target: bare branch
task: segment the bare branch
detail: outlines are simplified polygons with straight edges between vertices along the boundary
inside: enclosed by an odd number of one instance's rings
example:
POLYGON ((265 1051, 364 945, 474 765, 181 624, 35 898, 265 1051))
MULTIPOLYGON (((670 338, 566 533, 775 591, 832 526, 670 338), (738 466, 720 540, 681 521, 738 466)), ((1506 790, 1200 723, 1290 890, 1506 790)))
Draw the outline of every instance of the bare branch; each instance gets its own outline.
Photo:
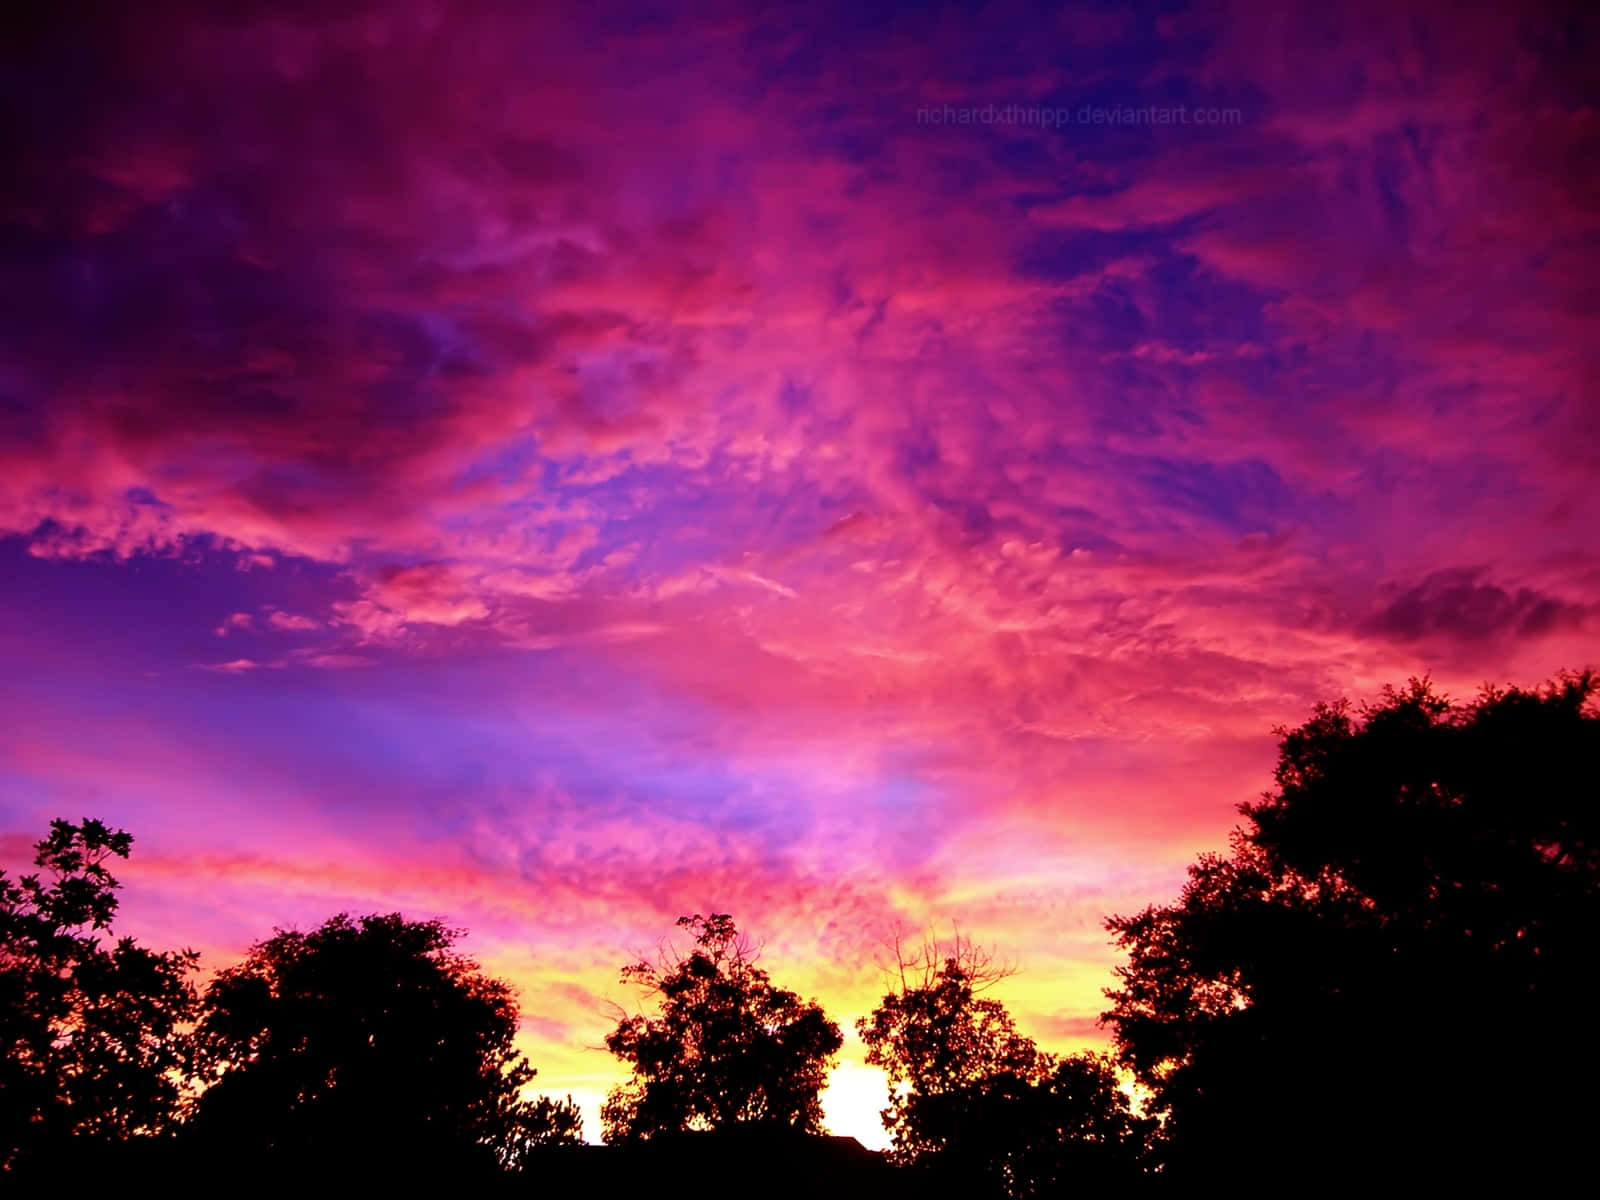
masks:
POLYGON ((878 963, 888 985, 903 994, 933 985, 941 973, 951 966, 964 977, 974 993, 982 992, 1018 972, 1013 962, 999 958, 994 948, 976 943, 961 930, 958 922, 952 921, 950 938, 942 940, 933 926, 928 927, 921 936, 921 944, 913 953, 906 950, 904 929, 897 924, 884 947, 894 956, 891 961, 878 963))

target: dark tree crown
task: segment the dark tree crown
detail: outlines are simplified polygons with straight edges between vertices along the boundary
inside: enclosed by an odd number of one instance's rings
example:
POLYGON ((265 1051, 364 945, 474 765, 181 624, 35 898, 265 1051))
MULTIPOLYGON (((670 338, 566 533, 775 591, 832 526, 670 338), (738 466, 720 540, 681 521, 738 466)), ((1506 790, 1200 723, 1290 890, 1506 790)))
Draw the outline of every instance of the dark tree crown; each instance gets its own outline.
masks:
POLYGON ((622 980, 640 986, 657 1001, 658 1016, 624 1016, 606 1040, 607 1048, 632 1067, 632 1080, 612 1091, 601 1112, 607 1141, 641 1140, 668 1133, 751 1124, 776 1124, 816 1133, 822 1129, 820 1096, 831 1062, 843 1043, 839 1030, 819 1006, 773 984, 727 913, 681 917, 677 926, 694 931, 694 947, 685 957, 665 954, 659 963, 639 962, 623 969, 622 980))
POLYGON ((167 1133, 177 1122, 181 1097, 178 1079, 187 1065, 187 1044, 180 1031, 194 1013, 195 995, 190 978, 198 959, 192 951, 161 953, 109 935, 117 907, 117 883, 107 862, 128 857, 133 840, 129 834, 88 818, 79 824, 55 820, 47 837, 36 844, 34 863, 42 872, 14 880, 0 870, 0 1167, 36 1169, 67 1144, 98 1145, 167 1133))
POLYGON ((1227 1131, 1251 1128, 1251 1153, 1264 1163, 1299 1164, 1343 1147, 1328 1169, 1355 1171, 1378 1161, 1493 1166, 1518 1157, 1548 1161, 1577 1144, 1600 1049, 1586 999, 1600 896, 1595 769, 1600 741, 1594 674, 1563 675, 1542 689, 1485 689, 1472 703, 1456 704, 1417 680, 1358 710, 1345 703, 1319 705, 1305 725, 1281 733, 1276 790, 1245 806, 1230 856, 1202 856, 1177 903, 1111 919, 1108 926, 1128 955, 1108 1013, 1122 1062, 1150 1087, 1168 1122, 1174 1170, 1215 1169, 1238 1142, 1227 1131))

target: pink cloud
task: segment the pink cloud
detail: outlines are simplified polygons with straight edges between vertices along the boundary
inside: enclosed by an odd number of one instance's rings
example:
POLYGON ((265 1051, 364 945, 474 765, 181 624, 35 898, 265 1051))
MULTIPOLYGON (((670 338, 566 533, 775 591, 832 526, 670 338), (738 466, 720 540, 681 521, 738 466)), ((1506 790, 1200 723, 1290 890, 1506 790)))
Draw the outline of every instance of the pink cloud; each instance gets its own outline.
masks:
POLYGON ((314 619, 303 615, 288 613, 281 610, 273 610, 266 613, 266 623, 273 629, 286 632, 307 632, 321 629, 321 623, 314 619))
POLYGON ((258 669, 264 666, 271 666, 276 664, 258 662, 247 658, 238 658, 228 661, 212 664, 204 664, 204 669, 225 674, 240 674, 258 669))

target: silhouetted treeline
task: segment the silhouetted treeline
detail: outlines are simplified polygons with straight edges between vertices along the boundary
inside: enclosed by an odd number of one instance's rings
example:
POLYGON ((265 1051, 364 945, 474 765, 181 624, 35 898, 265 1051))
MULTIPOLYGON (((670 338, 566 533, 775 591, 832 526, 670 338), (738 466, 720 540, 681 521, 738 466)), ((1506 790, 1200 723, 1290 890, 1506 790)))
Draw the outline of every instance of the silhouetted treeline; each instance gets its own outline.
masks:
POLYGON ((56 821, 36 849, 36 873, 0 881, 0 1167, 17 1177, 73 1173, 134 1178, 214 1167, 266 1178, 513 1181, 532 1175, 542 1186, 673 1193, 711 1175, 768 1195, 1033 1197, 1155 1176, 1183 1181, 1254 1179, 1296 1189, 1349 1180, 1526 1178, 1584 1164, 1599 1046, 1587 986, 1600 915, 1596 677, 1583 673, 1534 690, 1491 690, 1460 706, 1416 681, 1367 708, 1325 704, 1301 727, 1281 731, 1275 790, 1246 806, 1229 855, 1202 855, 1178 901, 1107 922, 1127 956, 1105 1017, 1116 1053, 1054 1056, 1023 1035, 988 989, 1008 972, 964 938, 899 954, 892 989, 857 1029, 891 1084, 886 1157, 824 1134, 820 1095, 843 1039, 818 1004, 774 984, 727 913, 681 918, 694 947, 622 970, 654 1009, 622 1017, 605 1044, 631 1071, 601 1109, 605 1149, 585 1146, 575 1105, 525 1094, 535 1070, 512 1046, 519 1016, 513 990, 454 949, 460 931, 395 915, 336 916, 310 932, 279 930, 199 989, 193 952, 155 952, 111 935, 119 887, 107 864, 130 853, 131 837, 96 821, 56 821))

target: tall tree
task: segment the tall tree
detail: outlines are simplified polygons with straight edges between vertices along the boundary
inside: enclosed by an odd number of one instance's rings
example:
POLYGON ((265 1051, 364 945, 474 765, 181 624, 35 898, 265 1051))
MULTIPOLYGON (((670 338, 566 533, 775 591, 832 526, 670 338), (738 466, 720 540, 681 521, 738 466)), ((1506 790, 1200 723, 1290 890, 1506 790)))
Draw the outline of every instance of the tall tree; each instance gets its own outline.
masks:
POLYGON ((1594 675, 1565 675, 1539 690, 1485 690, 1473 703, 1455 704, 1417 680, 1356 712, 1344 703, 1321 705, 1303 726, 1281 733, 1275 791, 1243 809, 1231 856, 1202 856, 1178 901, 1108 922, 1128 957, 1109 1013, 1123 1061, 1150 1087, 1167 1118, 1171 1172, 1201 1174, 1247 1162, 1264 1171, 1364 1172, 1383 1162, 1436 1172, 1551 1163, 1583 1145, 1600 1048, 1588 1001, 1594 930, 1600 927, 1600 814, 1594 781, 1600 734, 1594 675))
POLYGON ((177 1078, 185 1059, 181 1026, 192 1016, 195 997, 190 975, 197 961, 194 952, 157 952, 109 935, 118 904, 117 884, 106 863, 129 855, 132 837, 89 818, 78 824, 55 820, 48 837, 36 844, 35 865, 44 872, 13 879, 0 871, 0 1168, 33 1167, 68 1140, 101 1144, 168 1132, 176 1120, 180 1096, 177 1078))
POLYGON ((821 1130, 820 1092, 842 1040, 838 1027, 819 1006, 773 984, 728 914, 695 915, 676 922, 694 932, 695 947, 686 957, 669 956, 659 963, 640 962, 623 970, 623 981, 640 985, 659 1002, 659 1015, 624 1017, 605 1041, 609 1049, 632 1067, 633 1079, 612 1091, 601 1110, 606 1141, 638 1140, 668 1133, 751 1124, 772 1124, 814 1133, 821 1130))
POLYGON ((1135 1114, 1111 1062, 1092 1054, 1055 1058, 1019 1032, 1003 1003, 982 993, 1010 972, 959 934, 948 947, 929 940, 910 960, 896 946, 896 987, 857 1028, 868 1049, 867 1063, 885 1069, 892 1094, 882 1117, 893 1138, 892 1156, 903 1165, 936 1169, 943 1186, 966 1195, 1010 1197, 1053 1195, 1069 1184, 1113 1184, 1140 1174, 1154 1123, 1135 1114))
POLYGON ((443 1164, 513 1164, 530 1145, 579 1135, 575 1111, 568 1105, 524 1099, 521 1092, 536 1072, 514 1048, 518 1011, 509 985, 481 974, 475 963, 453 949, 457 934, 437 921, 410 922, 395 914, 351 918, 341 913, 310 933, 283 931, 253 947, 243 963, 219 973, 205 994, 197 1041, 208 1087, 200 1099, 191 1130, 199 1146, 281 1165, 321 1160, 385 1171, 435 1170, 443 1164))

